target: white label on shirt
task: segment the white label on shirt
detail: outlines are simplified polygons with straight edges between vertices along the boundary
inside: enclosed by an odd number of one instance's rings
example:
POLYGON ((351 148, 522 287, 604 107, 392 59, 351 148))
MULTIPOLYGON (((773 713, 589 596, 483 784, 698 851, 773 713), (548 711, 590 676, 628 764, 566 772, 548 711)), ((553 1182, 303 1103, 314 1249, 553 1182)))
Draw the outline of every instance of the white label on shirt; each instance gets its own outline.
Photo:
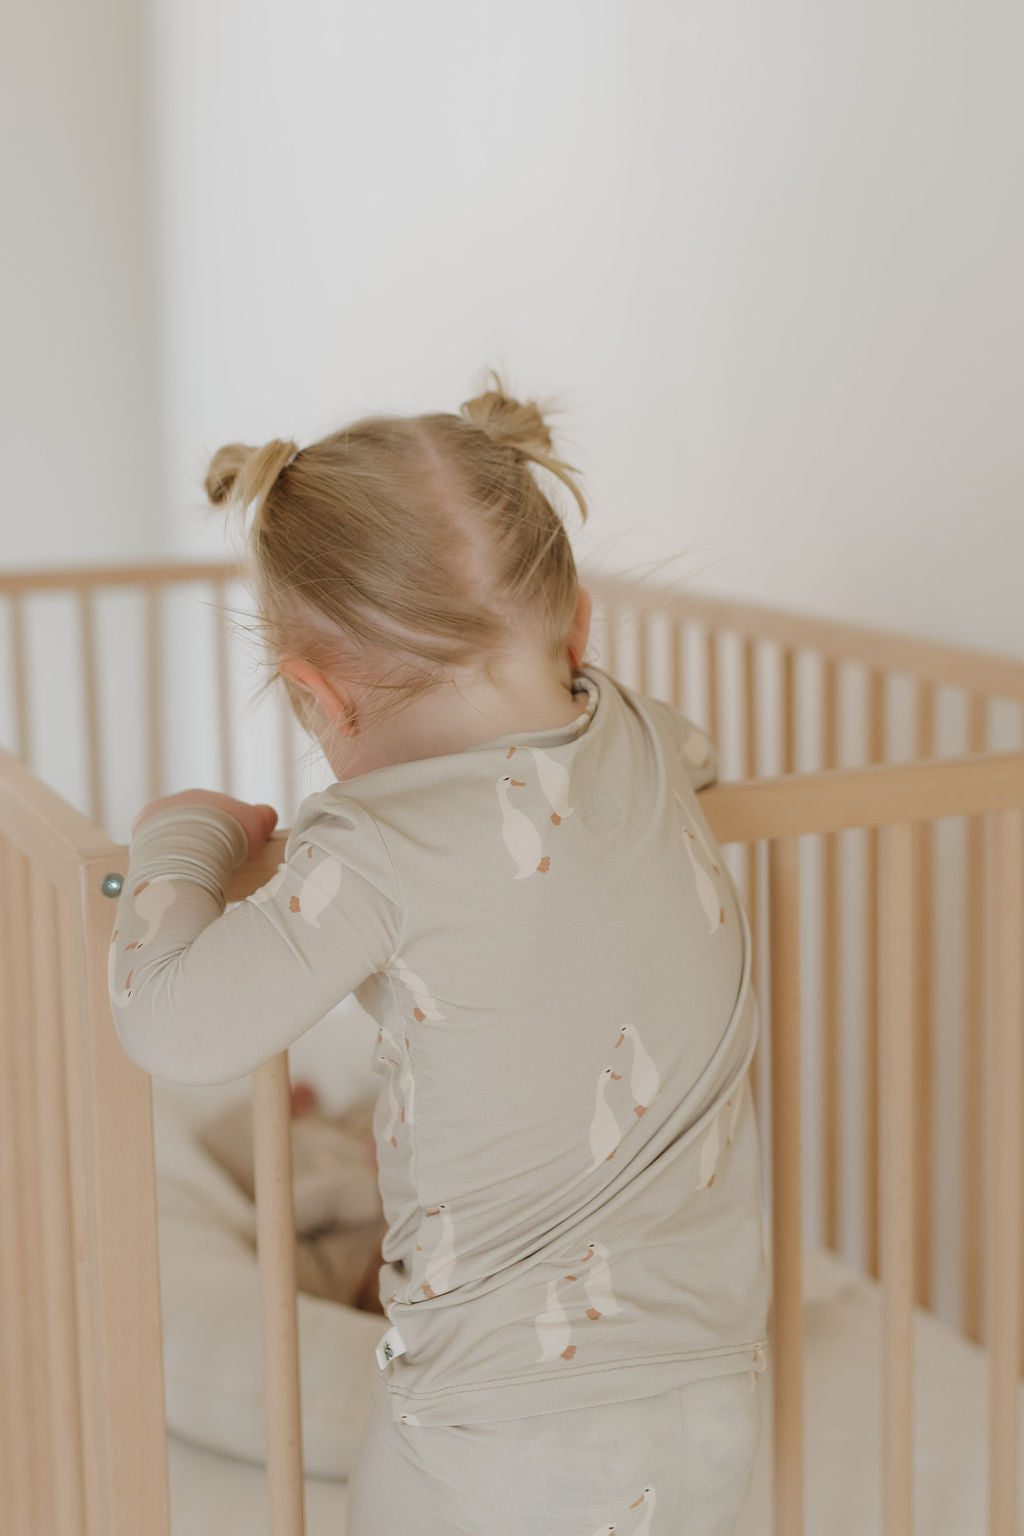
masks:
POLYGON ((385 1369, 387 1364, 395 1357, 404 1353, 407 1347, 397 1328, 393 1326, 389 1330, 378 1343, 375 1350, 378 1365, 381 1370, 385 1369))

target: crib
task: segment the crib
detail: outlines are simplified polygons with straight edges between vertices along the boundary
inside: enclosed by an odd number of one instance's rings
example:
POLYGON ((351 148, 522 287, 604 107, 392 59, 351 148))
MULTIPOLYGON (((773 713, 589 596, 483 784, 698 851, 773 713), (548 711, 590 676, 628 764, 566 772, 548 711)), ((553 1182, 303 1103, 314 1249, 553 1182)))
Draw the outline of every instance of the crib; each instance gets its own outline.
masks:
MULTIPOLYGON (((1024 662, 686 591, 667 583, 584 571, 595 605, 590 657, 625 682, 683 707, 720 745, 720 778, 700 799, 750 912, 763 1031, 750 1076, 762 1142, 772 1273, 769 1484, 743 1533, 803 1536, 814 1467, 805 1400, 804 1254, 811 1240, 878 1289, 878 1392, 859 1475, 878 1487, 870 1531, 913 1536, 916 1424, 931 1404, 915 1391, 915 1330, 926 1317, 942 1328, 943 1351, 973 1350, 985 1373, 983 1518, 964 1530, 1020 1536, 1021 1376, 1024 1371, 1024 1060, 1021 940, 1024 933, 1024 662)), ((9 1536, 169 1536, 173 1528, 164 1399, 151 1081, 120 1050, 107 1002, 106 957, 129 817, 144 799, 193 782, 276 803, 286 827, 302 794, 328 780, 322 763, 302 763, 298 730, 281 700, 248 717, 237 707, 244 669, 231 616, 240 577, 228 564, 171 564, 0 575, 10 658, 0 721, 11 749, 0 752, 0 892, 4 1023, 0 1039, 0 1506, 9 1536), (179 757, 186 713, 209 758, 196 766, 179 757)), ((274 1536, 306 1532, 289 1130, 288 1053, 252 1074, 267 1434, 264 1520, 274 1536)), ((284 847, 281 833, 234 877, 228 899, 239 900, 271 875, 284 847)))

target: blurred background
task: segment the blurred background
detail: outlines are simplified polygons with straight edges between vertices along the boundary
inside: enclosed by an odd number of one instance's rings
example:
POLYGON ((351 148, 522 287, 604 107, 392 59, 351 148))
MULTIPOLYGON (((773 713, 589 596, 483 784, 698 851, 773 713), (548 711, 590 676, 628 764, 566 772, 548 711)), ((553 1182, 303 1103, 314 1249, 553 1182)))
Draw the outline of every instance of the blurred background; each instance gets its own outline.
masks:
POLYGON ((362 5, 264 0, 52 0, 8 14, 0 93, 6 210, 1 293, 5 491, 1 559, 4 568, 224 552, 223 524, 205 513, 201 484, 209 454, 224 441, 293 436, 301 444, 370 411, 456 410, 495 365, 519 395, 559 401, 555 445, 583 472, 592 520, 567 517, 581 565, 663 572, 700 589, 1024 655, 1021 381, 1024 335, 1024 97, 1019 88, 1024 11, 1000 0, 969 4, 662 3, 658 0, 525 0, 513 7, 456 1, 362 5))

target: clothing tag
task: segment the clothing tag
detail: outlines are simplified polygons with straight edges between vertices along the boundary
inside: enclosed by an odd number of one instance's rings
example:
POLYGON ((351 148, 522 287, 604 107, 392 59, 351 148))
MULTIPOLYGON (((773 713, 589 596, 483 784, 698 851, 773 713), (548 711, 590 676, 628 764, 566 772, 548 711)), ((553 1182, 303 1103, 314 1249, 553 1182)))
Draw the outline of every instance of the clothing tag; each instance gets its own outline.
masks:
POLYGON ((381 1370, 395 1357, 406 1352, 407 1347, 397 1328, 393 1326, 389 1330, 378 1343, 375 1350, 378 1365, 381 1370))

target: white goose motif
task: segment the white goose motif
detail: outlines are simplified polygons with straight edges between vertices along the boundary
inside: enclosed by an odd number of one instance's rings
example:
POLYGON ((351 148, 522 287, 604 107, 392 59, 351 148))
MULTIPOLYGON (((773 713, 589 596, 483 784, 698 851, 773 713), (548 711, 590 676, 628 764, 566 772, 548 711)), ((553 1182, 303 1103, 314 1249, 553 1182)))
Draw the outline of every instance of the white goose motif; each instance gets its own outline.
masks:
POLYGON ((511 805, 508 792, 511 787, 525 787, 525 782, 514 779, 509 775, 504 775, 496 783, 496 792, 502 811, 502 830, 505 843, 518 867, 515 879, 524 879, 536 872, 547 872, 550 861, 548 857, 542 855, 542 844, 539 832, 530 819, 519 809, 511 805))
POLYGON ((569 1361, 575 1353, 575 1347, 570 1342, 572 1329, 565 1309, 558 1299, 558 1278, 546 1282, 546 1310, 536 1316, 534 1321, 541 1352, 534 1363, 542 1363, 561 1358, 569 1361))
POLYGON ((634 1100, 634 1112, 640 1117, 654 1100, 660 1090, 660 1078, 654 1062, 642 1043, 636 1027, 631 1023, 625 1023, 613 1048, 618 1048, 627 1037, 633 1046, 633 1057, 631 1081, 631 1090, 634 1100))
POLYGON ((538 779, 542 790, 552 809, 550 820, 556 826, 572 814, 574 808, 568 804, 570 776, 567 768, 540 748, 533 747, 526 749, 531 752, 536 763, 538 779))
MULTIPOLYGON (((588 1245, 588 1251, 581 1265, 592 1263, 597 1255, 592 1269, 587 1271, 583 1278, 584 1288, 589 1304, 586 1316, 595 1321, 604 1316, 617 1314, 623 1310, 612 1289, 608 1249, 603 1243, 592 1241, 588 1245)), ((577 1275, 567 1275, 566 1280, 576 1280, 577 1275)))
POLYGON ((425 1217, 442 1216, 441 1236, 427 1264, 422 1289, 425 1296, 432 1297, 446 1290, 456 1261, 453 1224, 447 1203, 442 1201, 435 1209, 423 1212, 425 1217))
POLYGON ((653 1486, 646 1486, 640 1496, 629 1508, 635 1508, 643 1502, 646 1506, 643 1519, 633 1532, 633 1536, 648 1536, 651 1531, 654 1512, 656 1504, 656 1492, 653 1486))
POLYGON ((589 1136, 590 1148, 594 1160, 589 1171, 593 1170, 612 1157, 621 1139, 617 1118, 606 1100, 605 1091, 610 1081, 617 1081, 622 1078, 611 1067, 607 1067, 598 1075, 594 1115, 591 1123, 589 1136))
POLYGON ((148 926, 142 938, 126 946, 126 951, 141 948, 153 938, 158 930, 166 912, 176 899, 176 890, 169 878, 159 878, 155 880, 142 882, 133 894, 135 911, 148 926))
POLYGON ((390 963, 398 974, 403 984, 413 995, 415 1001, 414 1016, 419 1023, 425 1020, 436 1021, 443 1021, 445 1017, 440 1011, 421 977, 406 966, 402 957, 395 955, 390 963))
POLYGON ((400 1058, 396 1064, 393 1057, 378 1056, 378 1060, 387 1060, 399 1066, 399 1087, 402 1100, 400 1118, 406 1124, 414 1123, 413 1109, 415 1081, 409 1060, 404 1056, 397 1042, 385 1026, 379 1025, 378 1030, 377 1043, 389 1046, 400 1058))

